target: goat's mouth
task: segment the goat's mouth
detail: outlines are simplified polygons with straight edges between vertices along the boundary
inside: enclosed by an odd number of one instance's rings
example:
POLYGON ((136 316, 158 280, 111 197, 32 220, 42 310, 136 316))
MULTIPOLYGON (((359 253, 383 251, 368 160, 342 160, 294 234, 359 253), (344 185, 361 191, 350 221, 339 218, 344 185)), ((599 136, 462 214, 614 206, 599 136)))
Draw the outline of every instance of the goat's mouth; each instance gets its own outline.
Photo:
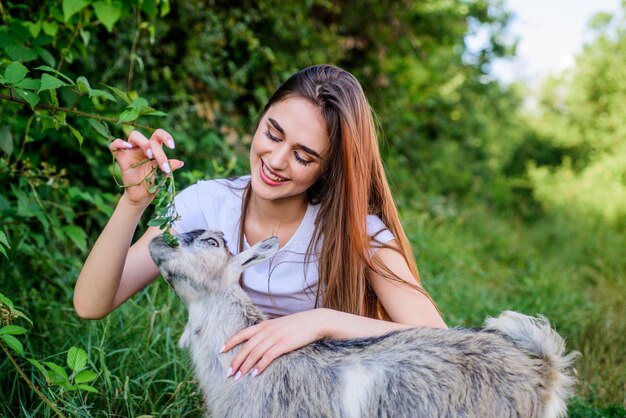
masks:
POLYGON ((170 245, 162 234, 153 238, 150 242, 149 247, 149 251, 152 258, 156 265, 160 267, 170 256, 171 253, 177 251, 178 247, 174 247, 170 245))

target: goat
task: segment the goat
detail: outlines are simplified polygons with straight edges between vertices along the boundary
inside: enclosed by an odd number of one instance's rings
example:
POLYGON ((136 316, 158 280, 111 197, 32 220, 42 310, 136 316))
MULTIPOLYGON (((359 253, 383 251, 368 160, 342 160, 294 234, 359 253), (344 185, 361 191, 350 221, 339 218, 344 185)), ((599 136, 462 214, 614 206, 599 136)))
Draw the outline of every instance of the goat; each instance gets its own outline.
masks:
POLYGON ((483 329, 443 329, 415 328, 391 332, 382 336, 341 340, 323 339, 277 358, 261 375, 236 380, 227 377, 227 370, 239 347, 219 355, 222 343, 238 331, 265 319, 264 314, 253 305, 238 283, 241 272, 249 266, 271 257, 278 249, 278 240, 273 236, 234 256, 227 250, 222 232, 197 230, 178 235, 179 246, 171 247, 159 235, 150 242, 150 253, 165 279, 187 306, 189 317, 179 344, 190 349, 197 379, 202 390, 208 415, 212 417, 429 417, 562 417, 566 412, 566 402, 573 388, 572 363, 577 353, 565 354, 564 341, 550 326, 544 317, 535 318, 509 311, 487 320, 483 329))

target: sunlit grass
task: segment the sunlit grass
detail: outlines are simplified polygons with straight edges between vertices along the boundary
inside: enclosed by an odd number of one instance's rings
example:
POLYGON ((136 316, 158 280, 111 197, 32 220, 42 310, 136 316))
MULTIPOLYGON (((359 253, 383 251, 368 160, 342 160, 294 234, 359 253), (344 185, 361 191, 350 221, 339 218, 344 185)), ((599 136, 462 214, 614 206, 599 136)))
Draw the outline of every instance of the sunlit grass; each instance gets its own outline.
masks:
POLYGON ((626 405, 626 278, 625 235, 601 222, 549 216, 531 225, 502 217, 482 206, 474 206, 444 218, 428 216, 428 207, 403 212, 403 218, 416 252, 424 284, 434 297, 450 326, 479 326, 487 315, 496 315, 506 308, 533 315, 544 314, 566 339, 568 348, 583 353, 576 365, 578 376, 577 397, 572 414, 584 410, 592 416, 622 416, 619 411, 614 415, 594 415, 589 412, 595 406, 626 405))

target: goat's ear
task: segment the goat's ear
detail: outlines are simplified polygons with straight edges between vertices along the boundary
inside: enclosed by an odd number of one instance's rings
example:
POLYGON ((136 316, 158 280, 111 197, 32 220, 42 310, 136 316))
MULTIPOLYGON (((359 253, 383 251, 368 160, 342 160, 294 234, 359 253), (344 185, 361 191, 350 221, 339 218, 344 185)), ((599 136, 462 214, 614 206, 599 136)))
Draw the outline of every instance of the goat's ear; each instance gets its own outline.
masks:
POLYGON ((279 241, 277 237, 272 237, 259 242, 246 251, 244 251, 233 257, 233 267, 242 271, 251 266, 265 260, 275 254, 279 247, 279 241))

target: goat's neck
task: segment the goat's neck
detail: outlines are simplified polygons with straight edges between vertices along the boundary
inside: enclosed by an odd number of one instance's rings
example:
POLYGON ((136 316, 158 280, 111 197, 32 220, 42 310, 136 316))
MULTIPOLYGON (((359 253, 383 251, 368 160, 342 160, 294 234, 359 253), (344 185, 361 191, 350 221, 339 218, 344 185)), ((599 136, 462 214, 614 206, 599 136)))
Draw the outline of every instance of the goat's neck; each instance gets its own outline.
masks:
MULTIPOLYGON (((251 301, 247 295, 239 286, 235 285, 224 291, 211 293, 188 304, 189 318, 180 345, 202 344, 209 351, 217 353, 225 342, 229 338, 242 329, 255 324, 266 318, 263 314, 251 301)), ((236 349, 229 352, 234 355, 237 351, 236 349)))

